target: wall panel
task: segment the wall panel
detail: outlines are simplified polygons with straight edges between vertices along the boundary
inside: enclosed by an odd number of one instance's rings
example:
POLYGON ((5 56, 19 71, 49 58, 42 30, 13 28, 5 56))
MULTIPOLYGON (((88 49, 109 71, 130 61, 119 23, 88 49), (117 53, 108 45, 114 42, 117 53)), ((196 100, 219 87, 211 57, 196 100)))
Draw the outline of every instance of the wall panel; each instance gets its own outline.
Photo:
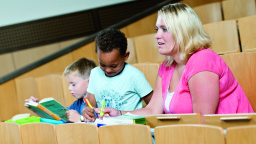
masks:
POLYGON ((91 59, 95 61, 98 66, 98 60, 97 55, 95 51, 95 42, 91 42, 93 43, 90 43, 72 52, 73 59, 74 61, 80 58, 85 57, 89 59, 91 59))
POLYGON ((37 77, 48 74, 59 73, 63 73, 64 70, 66 66, 73 62, 72 54, 70 53, 69 53, 54 60, 37 68, 26 73, 18 77, 18 78, 31 77, 37 77))
POLYGON ((127 26, 127 36, 125 37, 132 37, 148 34, 155 33, 155 31, 156 33, 155 28, 157 17, 157 12, 155 13, 150 15, 146 17, 127 26))
POLYGON ((13 52, 13 57, 15 65, 15 68, 18 69, 31 63, 49 55, 59 50, 60 50, 58 42, 53 44, 45 45, 44 46, 36 47, 32 49, 27 49, 19 51, 13 52))
POLYGON ((0 55, 0 66, 1 64, 0 77, 1 77, 13 71, 14 71, 15 68, 11 53, 6 53, 8 54, 4 54, 0 55))
POLYGON ((85 38, 87 37, 80 37, 82 38, 77 38, 73 39, 60 42, 59 41, 59 45, 60 49, 62 49, 72 45, 73 44, 74 44, 84 39, 85 38))

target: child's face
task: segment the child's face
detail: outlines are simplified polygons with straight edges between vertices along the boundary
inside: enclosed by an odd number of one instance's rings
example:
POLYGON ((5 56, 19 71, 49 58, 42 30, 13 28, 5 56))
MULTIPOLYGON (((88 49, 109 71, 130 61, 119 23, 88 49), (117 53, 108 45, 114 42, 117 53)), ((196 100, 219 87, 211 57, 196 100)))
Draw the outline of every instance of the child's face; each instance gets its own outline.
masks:
POLYGON ((73 72, 67 75, 66 76, 67 81, 69 85, 69 88, 68 88, 72 96, 73 96, 77 99, 79 99, 83 97, 84 94, 85 96, 87 92, 87 88, 89 83, 89 78, 85 79, 85 80, 79 76, 77 72, 73 72))
POLYGON ((106 76, 109 77, 113 77, 119 74, 122 70, 124 66, 124 62, 126 61, 129 56, 129 52, 126 52, 125 56, 120 56, 119 51, 118 49, 113 49, 113 51, 109 52, 102 52, 102 51, 98 49, 98 52, 97 52, 100 68, 104 71, 106 76))

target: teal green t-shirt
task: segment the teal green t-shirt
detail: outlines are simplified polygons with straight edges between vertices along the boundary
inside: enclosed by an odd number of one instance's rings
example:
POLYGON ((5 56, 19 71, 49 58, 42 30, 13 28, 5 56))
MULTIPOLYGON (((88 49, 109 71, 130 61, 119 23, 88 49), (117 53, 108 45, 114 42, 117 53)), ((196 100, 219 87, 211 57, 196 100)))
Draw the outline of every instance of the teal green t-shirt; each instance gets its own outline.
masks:
POLYGON ((151 86, 150 85, 146 79, 143 73, 136 68, 126 63, 124 68, 122 72, 118 75, 113 77, 106 77, 104 71, 99 68, 101 67, 97 67, 92 70, 90 76, 89 85, 87 89, 88 92, 95 95, 95 98, 97 103, 97 107, 101 107, 103 99, 105 99, 105 107, 110 107, 114 108, 118 110, 123 110, 128 111, 138 109, 143 107, 142 100, 143 97, 149 94, 152 90, 151 86))

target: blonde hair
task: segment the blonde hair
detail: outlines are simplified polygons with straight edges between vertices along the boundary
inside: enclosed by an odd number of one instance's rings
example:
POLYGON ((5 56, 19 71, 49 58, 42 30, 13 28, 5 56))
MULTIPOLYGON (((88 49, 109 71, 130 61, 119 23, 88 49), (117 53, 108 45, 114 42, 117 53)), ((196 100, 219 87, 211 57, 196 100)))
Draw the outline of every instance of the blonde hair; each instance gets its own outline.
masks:
POLYGON ((96 67, 96 63, 92 60, 84 58, 80 58, 82 59, 79 59, 74 62, 66 67, 63 73, 64 76, 66 76, 71 73, 76 72, 78 73, 79 77, 83 78, 84 80, 89 77, 92 69, 96 67))
MULTIPOLYGON (((162 18, 166 26, 168 31, 172 34, 173 39, 178 49, 181 53, 180 58, 183 59, 188 60, 191 55, 200 49, 205 49, 210 47, 212 42, 211 38, 210 37, 204 30, 201 22, 199 18, 192 8, 187 5, 183 3, 174 3, 176 4, 171 4, 164 6, 158 11, 158 16, 159 14, 162 18)), ((173 60, 172 57, 168 56, 165 60, 165 64, 168 65, 172 64, 173 60)))

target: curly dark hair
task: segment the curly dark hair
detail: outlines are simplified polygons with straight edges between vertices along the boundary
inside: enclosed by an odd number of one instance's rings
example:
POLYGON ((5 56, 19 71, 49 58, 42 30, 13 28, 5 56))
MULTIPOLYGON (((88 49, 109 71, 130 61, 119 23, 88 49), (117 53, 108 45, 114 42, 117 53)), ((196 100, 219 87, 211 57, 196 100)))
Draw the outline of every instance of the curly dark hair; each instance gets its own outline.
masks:
POLYGON ((102 51, 103 52, 110 52, 114 49, 118 49, 121 56, 124 56, 126 52, 127 48, 127 37, 126 39, 124 32, 123 34, 120 30, 114 29, 106 29, 101 31, 100 31, 95 40, 95 48, 96 54, 98 49, 102 51))

